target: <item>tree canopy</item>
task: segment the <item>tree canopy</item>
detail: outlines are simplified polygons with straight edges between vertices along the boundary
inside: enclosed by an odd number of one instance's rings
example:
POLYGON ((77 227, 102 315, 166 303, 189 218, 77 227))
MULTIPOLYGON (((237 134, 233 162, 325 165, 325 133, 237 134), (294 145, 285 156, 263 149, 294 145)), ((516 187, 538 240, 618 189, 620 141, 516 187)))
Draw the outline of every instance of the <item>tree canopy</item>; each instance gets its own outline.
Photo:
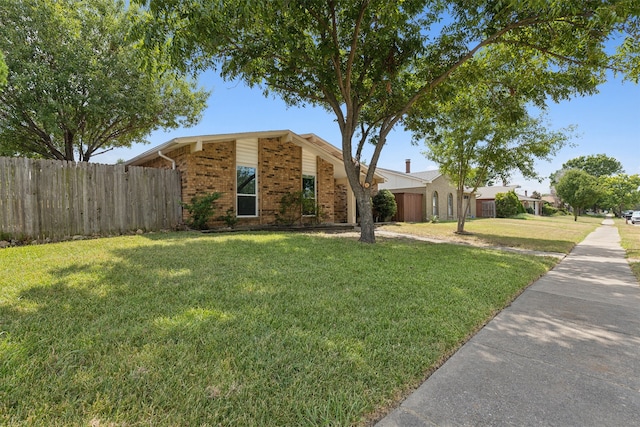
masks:
POLYGON ((563 164, 563 169, 579 169, 583 170, 591 175, 596 177, 617 175, 624 172, 621 162, 616 159, 605 154, 598 154, 594 155, 582 156, 570 160, 563 164))
POLYGON ((566 203, 567 203, 573 208, 574 216, 574 220, 577 221, 580 210, 592 205, 596 202, 601 195, 597 179, 593 176, 582 170, 578 169, 570 169, 564 173, 555 186, 557 195, 566 203))
POLYGON ((404 121, 406 128, 412 131, 416 142, 424 140, 426 148, 425 156, 438 164, 441 173, 447 175, 457 188, 458 233, 463 233, 467 208, 463 203, 463 192, 474 192, 488 181, 498 178, 504 182, 509 180, 511 173, 517 170, 526 178, 540 179, 535 167, 535 160, 547 160, 568 142, 570 131, 548 131, 542 117, 532 117, 529 112, 531 104, 545 107, 545 97, 541 95, 568 90, 566 83, 556 81, 558 77, 546 71, 539 62, 520 57, 504 58, 509 50, 494 46, 466 63, 438 89, 433 97, 417 102, 404 121), (535 85, 536 79, 526 78, 525 73, 541 76, 547 74, 547 86, 535 85), (466 91, 459 91, 458 87, 467 87, 466 91))
POLYGON ((619 174, 618 175, 601 177, 599 180, 602 190, 601 203, 602 207, 612 208, 618 215, 625 209, 634 208, 640 204, 640 175, 636 174, 635 175, 619 174))
POLYGON ((0 88, 6 84, 7 80, 8 71, 4 57, 3 53, 0 50, 0 88))
MULTIPOLYGON (((605 3, 593 0, 518 1, 443 1, 409 0, 397 3, 384 0, 342 1, 311 0, 300 2, 285 0, 224 0, 217 2, 203 2, 196 0, 145 0, 154 19, 144 24, 145 42, 151 50, 165 49, 178 64, 197 69, 218 65, 226 78, 240 78, 252 85, 260 85, 268 92, 274 92, 291 105, 319 105, 334 113, 342 136, 341 145, 345 169, 361 215, 361 242, 375 242, 371 201, 374 173, 388 134, 419 100, 433 96, 434 91, 465 63, 490 45, 501 44, 511 55, 537 59, 564 81, 567 88, 550 95, 553 100, 564 99, 576 93, 592 93, 604 77, 605 68, 612 66, 615 58, 607 53, 613 34, 628 34, 637 22, 640 4, 633 0, 613 0, 605 3), (363 169, 363 150, 366 143, 373 143, 373 153, 363 169)), ((467 91, 466 85, 455 91, 467 91)), ((535 77, 526 75, 533 84, 535 77)))
POLYGON ((135 142, 146 142, 145 137, 154 129, 194 125, 198 121, 209 93, 197 89, 194 83, 182 77, 158 51, 143 70, 139 43, 130 37, 133 21, 142 19, 144 14, 139 8, 126 6, 122 0, 0 0, 0 51, 4 53, 9 72, 6 86, 0 90, 0 154, 56 159, 88 161, 93 156, 116 147, 126 147, 135 142))

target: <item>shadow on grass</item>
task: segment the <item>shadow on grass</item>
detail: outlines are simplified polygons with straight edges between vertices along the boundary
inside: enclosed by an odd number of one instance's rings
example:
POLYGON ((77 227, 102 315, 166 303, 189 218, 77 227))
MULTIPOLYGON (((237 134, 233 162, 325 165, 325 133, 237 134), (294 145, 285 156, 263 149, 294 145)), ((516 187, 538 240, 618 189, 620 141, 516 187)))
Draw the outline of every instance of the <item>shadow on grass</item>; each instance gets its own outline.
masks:
MULTIPOLYGON (((3 385, 0 390, 0 421, 33 419, 42 424, 135 423, 167 425, 223 424, 228 425, 352 424, 391 401, 398 392, 420 381, 428 370, 552 263, 548 260, 442 245, 389 242, 366 246, 353 241, 284 234, 258 233, 206 237, 192 233, 138 238, 143 244, 127 248, 118 247, 115 240, 107 243, 104 256, 49 268, 53 281, 27 285, 18 299, 0 304, 3 385)), ((69 242, 67 250, 82 250, 69 242)))

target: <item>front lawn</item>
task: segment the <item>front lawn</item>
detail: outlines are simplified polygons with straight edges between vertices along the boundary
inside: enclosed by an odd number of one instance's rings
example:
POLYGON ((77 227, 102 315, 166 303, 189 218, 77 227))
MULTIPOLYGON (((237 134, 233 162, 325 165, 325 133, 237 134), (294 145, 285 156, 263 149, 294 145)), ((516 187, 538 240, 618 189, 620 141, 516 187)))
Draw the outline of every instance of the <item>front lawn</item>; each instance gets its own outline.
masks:
POLYGON ((465 231, 471 233, 467 235, 454 234, 458 224, 454 221, 435 223, 400 223, 383 226, 379 229, 422 236, 482 245, 501 246, 548 252, 568 253, 572 250, 576 243, 581 241, 602 223, 603 218, 588 216, 579 216, 577 222, 573 220, 573 216, 558 216, 546 217, 530 215, 522 215, 522 219, 486 218, 468 219, 465 224, 465 231))
POLYGON ((352 425, 374 419, 412 389, 474 332, 530 283, 549 269, 557 260, 475 248, 380 238, 376 245, 364 245, 353 240, 280 233, 245 233, 213 235, 175 233, 122 237, 13 248, 0 250, 0 425, 182 426, 227 425, 352 425))
POLYGON ((626 250, 630 265, 633 272, 640 282, 640 227, 632 225, 630 222, 625 223, 624 219, 616 219, 616 223, 621 237, 621 246, 626 250))

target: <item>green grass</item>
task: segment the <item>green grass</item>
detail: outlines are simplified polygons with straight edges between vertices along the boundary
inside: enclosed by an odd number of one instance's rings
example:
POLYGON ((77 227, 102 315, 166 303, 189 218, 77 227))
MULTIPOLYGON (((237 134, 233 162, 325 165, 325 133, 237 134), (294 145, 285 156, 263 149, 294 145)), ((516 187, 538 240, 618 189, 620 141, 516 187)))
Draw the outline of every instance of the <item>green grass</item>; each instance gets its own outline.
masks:
POLYGON ((351 425, 370 421, 421 382, 428 373, 533 280, 548 270, 557 260, 460 246, 382 239, 375 245, 363 245, 354 240, 279 233, 246 233, 211 235, 179 233, 122 237, 13 248, 0 251, 0 425, 118 425, 351 425))
POLYGON ((617 218, 616 222, 621 238, 621 246, 626 250, 631 269, 639 282, 640 280, 640 227, 632 225, 631 223, 627 223, 622 219, 617 218))
POLYGON ((483 245, 512 247, 531 250, 564 253, 569 253, 576 243, 580 242, 602 222, 602 218, 583 216, 579 217, 577 222, 573 220, 573 216, 560 216, 546 217, 523 214, 523 218, 514 219, 482 218, 467 220, 465 224, 465 231, 471 234, 465 235, 455 234, 457 222, 423 223, 399 223, 392 225, 385 225, 380 229, 440 239, 483 245))

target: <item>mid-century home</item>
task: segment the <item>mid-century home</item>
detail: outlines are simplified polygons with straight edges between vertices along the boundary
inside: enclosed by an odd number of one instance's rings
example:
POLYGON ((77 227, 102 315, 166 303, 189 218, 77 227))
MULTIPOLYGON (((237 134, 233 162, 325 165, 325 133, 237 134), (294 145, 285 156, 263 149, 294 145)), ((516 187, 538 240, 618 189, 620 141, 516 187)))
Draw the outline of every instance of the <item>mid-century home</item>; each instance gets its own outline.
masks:
MULTIPOLYGON (((342 158, 342 151, 316 135, 310 134, 300 135, 288 130, 271 131, 195 136, 175 138, 128 161, 126 165, 160 168, 172 168, 180 170, 182 186, 182 201, 188 203, 197 195, 219 192, 223 195, 216 201, 218 213, 225 213, 228 209, 235 213, 240 225, 263 225, 275 223, 281 204, 282 197, 287 194, 303 191, 305 197, 313 199, 322 215, 322 223, 356 223, 356 206, 355 197, 349 186, 342 158)), ((383 175, 375 174, 374 188, 384 181, 383 175)), ((220 225, 220 221, 212 221, 211 226, 220 225)))

